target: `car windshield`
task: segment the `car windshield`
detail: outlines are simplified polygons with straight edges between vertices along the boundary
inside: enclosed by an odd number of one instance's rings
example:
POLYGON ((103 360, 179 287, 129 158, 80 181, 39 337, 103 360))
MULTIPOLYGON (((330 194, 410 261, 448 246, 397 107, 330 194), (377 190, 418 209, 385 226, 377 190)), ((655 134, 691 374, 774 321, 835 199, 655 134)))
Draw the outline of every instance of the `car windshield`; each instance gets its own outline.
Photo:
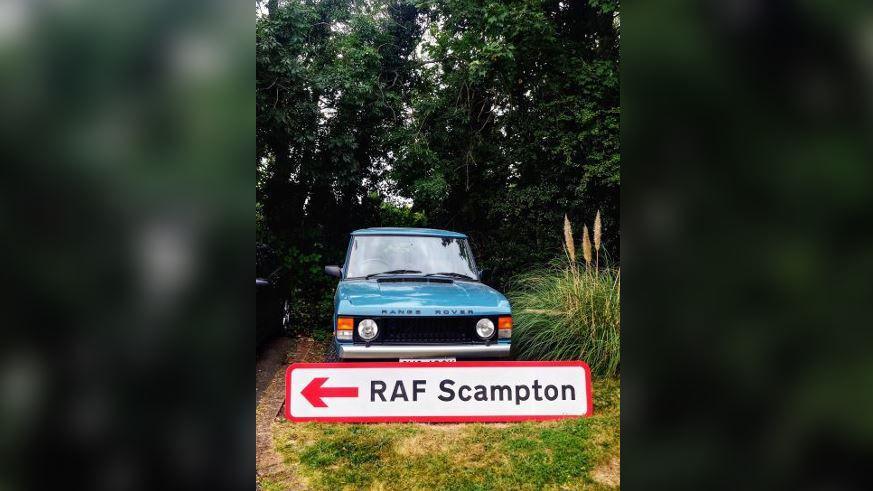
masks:
POLYGON ((416 274, 436 274, 461 275, 474 279, 478 278, 470 249, 466 239, 428 236, 355 236, 352 241, 346 277, 355 278, 386 272, 416 274))

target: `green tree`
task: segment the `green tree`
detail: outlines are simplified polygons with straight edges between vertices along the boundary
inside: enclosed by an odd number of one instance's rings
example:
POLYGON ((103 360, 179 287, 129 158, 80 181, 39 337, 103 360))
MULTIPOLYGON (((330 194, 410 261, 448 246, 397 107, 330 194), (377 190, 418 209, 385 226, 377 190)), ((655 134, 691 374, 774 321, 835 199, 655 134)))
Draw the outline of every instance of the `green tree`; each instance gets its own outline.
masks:
POLYGON ((349 231, 376 222, 385 208, 384 193, 379 191, 391 154, 389 133, 398 125, 416 82, 410 55, 420 36, 416 6, 401 2, 375 4, 331 0, 270 2, 257 24, 257 186, 259 239, 270 243, 279 261, 258 266, 261 272, 278 265, 290 271, 287 286, 302 313, 308 303, 322 303, 332 282, 320 274, 320 264, 341 261, 349 231))
POLYGON ((425 82, 413 100, 412 117, 396 140, 400 152, 392 175, 398 193, 412 198, 416 209, 425 210, 431 223, 469 232, 481 254, 500 280, 528 265, 544 262, 560 251, 560 231, 564 212, 576 221, 591 220, 598 208, 603 211, 608 246, 615 252, 618 234, 619 147, 618 26, 617 2, 573 2, 511 1, 491 2, 439 0, 420 4, 427 21, 427 36, 423 39, 420 68, 425 82))
POLYGON ((614 1, 548 1, 400 0, 344 1, 289 0, 267 2, 257 24, 257 159, 259 240, 268 243, 294 272, 290 287, 303 302, 319 302, 329 297, 333 282, 319 274, 317 264, 341 262, 350 230, 373 225, 427 225, 468 232, 484 266, 492 270, 499 285, 524 268, 545 263, 560 253, 562 217, 566 212, 574 222, 590 221, 598 208, 603 212, 605 245, 617 253, 619 169, 618 111, 618 4, 614 1), (411 209, 393 203, 411 200, 411 209))

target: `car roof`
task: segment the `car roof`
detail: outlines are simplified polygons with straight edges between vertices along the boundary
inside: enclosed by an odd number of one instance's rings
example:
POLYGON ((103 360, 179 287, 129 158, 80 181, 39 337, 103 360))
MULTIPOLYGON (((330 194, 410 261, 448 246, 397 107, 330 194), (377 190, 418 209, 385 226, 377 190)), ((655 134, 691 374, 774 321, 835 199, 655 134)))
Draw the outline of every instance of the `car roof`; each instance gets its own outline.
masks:
POLYGON ((352 232, 353 236, 393 235, 412 236, 427 236, 457 238, 467 238, 467 235, 456 232, 436 229, 422 228, 381 227, 375 227, 371 228, 361 229, 352 232))

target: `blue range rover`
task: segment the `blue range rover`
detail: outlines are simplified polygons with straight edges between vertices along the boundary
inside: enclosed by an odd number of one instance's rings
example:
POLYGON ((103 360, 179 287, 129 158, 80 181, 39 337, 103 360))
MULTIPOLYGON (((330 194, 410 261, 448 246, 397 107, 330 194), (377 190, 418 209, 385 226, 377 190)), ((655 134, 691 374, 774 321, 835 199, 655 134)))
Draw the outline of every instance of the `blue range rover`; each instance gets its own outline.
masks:
POLYGON ((466 235, 455 232, 416 228, 370 228, 352 232, 344 266, 325 266, 325 273, 340 278, 335 297, 333 322, 337 355, 342 359, 366 359, 503 357, 510 353, 512 320, 509 302, 502 294, 482 283, 466 235))

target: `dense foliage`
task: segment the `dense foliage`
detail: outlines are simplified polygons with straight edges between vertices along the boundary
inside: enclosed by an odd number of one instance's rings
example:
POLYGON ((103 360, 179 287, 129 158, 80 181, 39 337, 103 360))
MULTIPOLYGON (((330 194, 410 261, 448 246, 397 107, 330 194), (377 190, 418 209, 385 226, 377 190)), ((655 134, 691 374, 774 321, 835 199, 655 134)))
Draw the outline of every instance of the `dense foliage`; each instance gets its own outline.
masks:
POLYGON ((564 230, 565 257, 555 261, 548 267, 516 275, 509 296, 513 309, 513 353, 515 358, 535 360, 585 360, 596 375, 616 376, 620 368, 620 269, 611 265, 608 256, 601 257, 602 247, 602 223, 600 215, 596 215, 590 235, 587 226, 583 226, 579 250, 581 257, 577 256, 576 239, 569 219, 565 219, 564 230))
POLYGON ((616 376, 620 367, 620 271, 612 268, 597 269, 581 267, 573 268, 567 262, 554 264, 548 268, 520 274, 509 296, 513 306, 514 327, 513 332, 513 344, 514 356, 519 359, 544 360, 585 360, 596 375, 616 376))
POLYGON ((273 0, 260 4, 257 31, 257 155, 258 207, 259 275, 287 271, 284 282, 296 301, 295 318, 300 325, 314 326, 327 320, 333 281, 320 273, 324 263, 341 264, 349 232, 359 227, 424 225, 469 233, 481 266, 491 271, 491 282, 504 288, 510 276, 531 266, 544 264, 561 253, 560 225, 566 212, 571 219, 590 218, 600 208, 604 219, 604 246, 617 258, 619 173, 618 0, 557 1, 401 0, 342 1, 338 0, 273 0))

